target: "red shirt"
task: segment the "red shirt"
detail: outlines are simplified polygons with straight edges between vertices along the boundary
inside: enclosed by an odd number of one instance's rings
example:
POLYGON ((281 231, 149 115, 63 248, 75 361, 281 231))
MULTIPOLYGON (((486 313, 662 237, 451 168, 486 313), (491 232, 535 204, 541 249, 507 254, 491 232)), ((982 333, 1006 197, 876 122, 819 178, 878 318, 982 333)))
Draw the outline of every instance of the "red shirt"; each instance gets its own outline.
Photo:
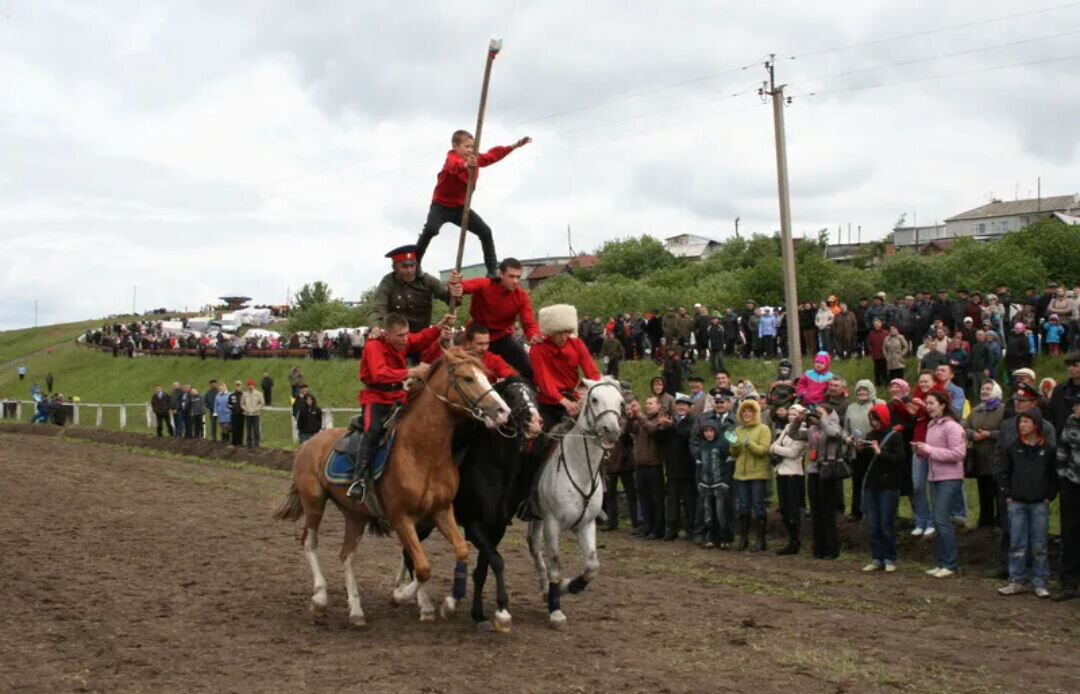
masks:
POLYGON ((405 358, 407 354, 420 354, 440 337, 441 329, 437 327, 430 327, 419 332, 408 334, 405 348, 401 351, 394 350, 383 338, 366 341, 359 371, 360 380, 367 386, 384 386, 397 385, 393 390, 379 390, 369 387, 361 390, 358 399, 361 404, 377 403, 382 404, 391 404, 405 401, 407 396, 403 383, 408 377, 408 369, 405 358))
POLYGON ((873 359, 885 359, 883 346, 885 338, 889 335, 888 331, 883 328, 879 330, 871 330, 867 336, 867 345, 868 351, 873 359))
MULTIPOLYGON (((433 202, 449 207, 463 207, 469 175, 469 171, 464 158, 453 150, 449 150, 442 169, 437 176, 437 182, 433 195, 433 202)), ((513 151, 514 147, 498 146, 477 156, 478 167, 485 167, 500 160, 513 151)), ((477 170, 477 180, 480 175, 477 170)))
POLYGON ((564 393, 573 391, 579 380, 579 367, 588 379, 599 380, 601 376, 583 341, 575 337, 569 337, 562 347, 556 346, 549 336, 543 341, 531 347, 529 354, 534 374, 534 380, 539 390, 538 402, 542 404, 556 405, 565 397, 564 393))
POLYGON ((462 285, 464 293, 471 295, 470 311, 471 321, 487 327, 490 332, 491 340, 494 341, 512 333, 515 320, 519 317, 526 337, 531 338, 541 333, 535 319, 530 297, 528 293, 519 287, 511 291, 506 289, 499 280, 486 277, 463 280, 462 285))

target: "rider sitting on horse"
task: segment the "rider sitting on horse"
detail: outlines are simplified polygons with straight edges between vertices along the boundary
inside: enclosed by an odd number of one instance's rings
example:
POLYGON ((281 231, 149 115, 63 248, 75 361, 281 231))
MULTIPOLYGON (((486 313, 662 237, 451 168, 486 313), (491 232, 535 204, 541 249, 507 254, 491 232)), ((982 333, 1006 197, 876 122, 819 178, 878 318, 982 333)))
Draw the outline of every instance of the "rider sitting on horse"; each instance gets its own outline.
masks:
POLYGON ((425 378, 431 365, 423 363, 409 369, 406 364, 406 355, 419 354, 439 340, 454 322, 454 314, 447 314, 437 325, 410 334, 408 320, 400 314, 390 313, 384 319, 383 332, 379 337, 366 342, 360 367, 360 379, 366 387, 359 393, 359 402, 363 406, 364 436, 352 482, 348 490, 349 497, 362 504, 366 491, 364 475, 373 458, 383 433, 384 420, 396 404, 404 403, 407 398, 405 382, 408 378, 425 378))
POLYGON ((574 391, 580 380, 579 371, 588 379, 600 380, 601 376, 584 342, 573 334, 577 328, 577 314, 575 306, 564 304, 543 307, 539 313, 539 325, 545 339, 532 347, 529 355, 538 392, 538 401, 546 432, 566 415, 574 419, 580 413, 579 395, 574 391))
MULTIPOLYGON (((473 323, 466 328, 462 347, 468 352, 478 357, 481 361, 488 375, 494 382, 518 375, 517 371, 512 367, 500 356, 488 350, 491 344, 490 330, 484 325, 473 323)), ((421 358, 422 362, 432 363, 442 356, 440 343, 436 342, 426 350, 421 358)))

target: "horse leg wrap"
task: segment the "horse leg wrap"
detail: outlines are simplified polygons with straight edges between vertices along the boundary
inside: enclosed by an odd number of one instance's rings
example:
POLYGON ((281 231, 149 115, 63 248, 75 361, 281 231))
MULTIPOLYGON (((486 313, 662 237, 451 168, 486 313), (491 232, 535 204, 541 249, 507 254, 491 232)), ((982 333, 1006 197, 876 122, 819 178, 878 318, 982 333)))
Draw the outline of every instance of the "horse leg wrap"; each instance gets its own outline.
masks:
POLYGON ((549 612, 554 612, 560 609, 560 582, 549 582, 548 601, 548 606, 549 612))
POLYGON ((588 584, 588 581, 584 575, 579 575, 570 581, 567 587, 568 592, 572 594, 576 594, 585 590, 588 584))
POLYGON ((466 594, 467 566, 467 562, 456 562, 452 590, 452 597, 456 600, 460 600, 464 598, 466 594))

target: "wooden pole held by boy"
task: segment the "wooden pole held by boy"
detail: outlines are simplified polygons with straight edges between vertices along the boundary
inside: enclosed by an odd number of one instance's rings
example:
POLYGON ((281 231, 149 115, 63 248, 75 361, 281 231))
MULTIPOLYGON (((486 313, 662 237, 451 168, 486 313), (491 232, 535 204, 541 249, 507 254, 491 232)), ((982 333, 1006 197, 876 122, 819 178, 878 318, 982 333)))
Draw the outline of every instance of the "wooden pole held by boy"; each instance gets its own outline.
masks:
MULTIPOLYGON (((474 137, 474 154, 480 151, 480 145, 490 77, 493 62, 502 46, 502 40, 493 38, 489 43, 483 80, 477 122, 474 137)), ((463 260, 463 256, 470 215, 471 198, 474 190, 477 174, 477 167, 475 163, 469 167, 469 173, 463 209, 455 267, 455 272, 460 273, 463 260)), ((457 309, 460 299, 452 296, 450 302, 450 311, 453 312, 457 309)))

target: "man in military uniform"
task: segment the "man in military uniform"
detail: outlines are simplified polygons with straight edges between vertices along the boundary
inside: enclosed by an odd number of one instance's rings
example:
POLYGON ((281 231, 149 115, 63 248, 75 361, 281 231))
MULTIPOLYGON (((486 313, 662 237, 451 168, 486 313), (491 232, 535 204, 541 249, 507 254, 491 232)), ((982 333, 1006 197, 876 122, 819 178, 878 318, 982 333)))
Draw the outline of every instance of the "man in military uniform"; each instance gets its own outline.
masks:
POLYGON ((377 339, 382 333, 384 319, 391 313, 403 315, 407 320, 410 333, 419 332, 431 326, 433 302, 436 298, 448 303, 450 298, 448 287, 435 277, 419 271, 416 245, 412 244, 396 248, 385 255, 391 259, 393 271, 382 278, 373 295, 370 322, 372 330, 367 339, 377 339))

